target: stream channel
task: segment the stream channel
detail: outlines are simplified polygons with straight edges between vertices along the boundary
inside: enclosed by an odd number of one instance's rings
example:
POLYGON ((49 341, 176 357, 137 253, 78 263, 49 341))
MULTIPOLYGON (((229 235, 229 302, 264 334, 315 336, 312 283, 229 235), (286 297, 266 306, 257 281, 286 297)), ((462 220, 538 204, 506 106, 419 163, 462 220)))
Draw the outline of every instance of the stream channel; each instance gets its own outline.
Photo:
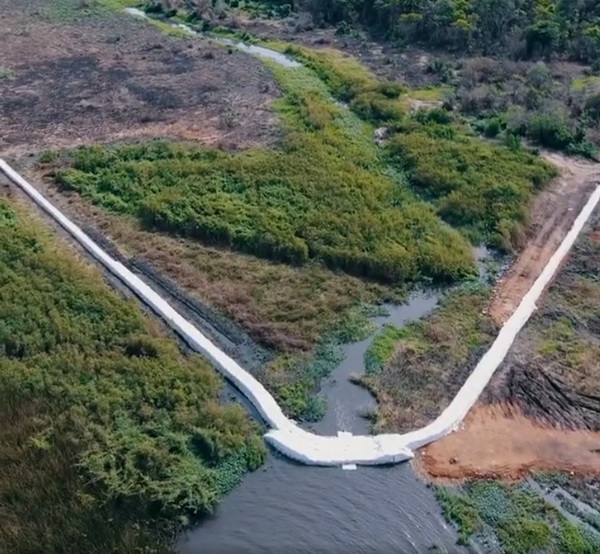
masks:
MULTIPOLYGON (((182 554, 372 554, 420 554, 428 551, 447 554, 465 552, 456 543, 457 533, 445 522, 433 493, 414 473, 409 464, 381 467, 360 467, 354 471, 299 465, 271 450, 262 469, 246 476, 242 484, 231 492, 221 503, 213 516, 181 537, 178 550, 182 554)), ((354 373, 364 373, 364 355, 375 335, 365 340, 344 346, 344 359, 323 384, 321 391, 327 402, 327 412, 320 422, 307 426, 312 432, 327 435, 346 430, 356 434, 369 434, 370 423, 362 416, 375 407, 375 400, 366 390, 351 383, 348 378, 354 373)), ((386 307, 390 315, 373 318, 379 328, 387 322, 398 326, 424 317, 436 307, 439 298, 434 294, 414 293, 406 304, 386 307)), ((257 57, 270 59, 287 67, 298 67, 298 62, 272 50, 219 37, 217 41, 257 57)), ((185 24, 173 24, 181 31, 197 34, 185 24)), ((140 10, 128 9, 130 15, 146 18, 146 14, 140 10)), ((484 249, 475 255, 480 261, 487 254, 484 249)))
MULTIPOLYGON (((406 554, 433 551, 440 553, 458 553, 464 551, 456 545, 456 532, 445 522, 431 490, 414 474, 409 464, 384 467, 360 467, 354 471, 298 465, 270 450, 265 467, 246 476, 242 484, 231 492, 221 503, 214 516, 181 538, 179 549, 181 554, 224 554, 229 553, 252 554, 318 554, 322 553, 343 554, 406 554)), ((327 401, 327 412, 322 420, 307 427, 320 434, 334 434, 340 431, 349 431, 355 434, 369 434, 369 422, 362 416, 376 405, 368 391, 351 383, 348 379, 351 374, 364 372, 364 355, 374 336, 366 340, 344 346, 345 358, 323 384, 322 393, 327 401)), ((405 305, 386 307, 390 315, 372 319, 380 327, 385 323, 400 325, 422 318, 433 310, 439 300, 434 294, 414 293, 405 305)))

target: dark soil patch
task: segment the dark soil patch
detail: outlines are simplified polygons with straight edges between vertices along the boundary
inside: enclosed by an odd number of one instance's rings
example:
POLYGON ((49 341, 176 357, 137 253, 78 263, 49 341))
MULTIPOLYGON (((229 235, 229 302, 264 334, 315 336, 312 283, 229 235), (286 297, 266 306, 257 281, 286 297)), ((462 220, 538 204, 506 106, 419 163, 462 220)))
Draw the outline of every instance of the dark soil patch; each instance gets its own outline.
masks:
POLYGON ((33 6, 17 6, 7 0, 0 0, 0 48, 3 54, 2 68, 11 71, 10 78, 0 79, 0 153, 7 156, 58 146, 64 147, 93 142, 162 136, 238 148, 271 143, 277 137, 278 123, 270 108, 271 101, 279 95, 278 88, 264 64, 241 53, 230 52, 208 41, 185 39, 166 35, 149 24, 119 13, 80 19, 72 22, 46 21, 37 16, 33 6))

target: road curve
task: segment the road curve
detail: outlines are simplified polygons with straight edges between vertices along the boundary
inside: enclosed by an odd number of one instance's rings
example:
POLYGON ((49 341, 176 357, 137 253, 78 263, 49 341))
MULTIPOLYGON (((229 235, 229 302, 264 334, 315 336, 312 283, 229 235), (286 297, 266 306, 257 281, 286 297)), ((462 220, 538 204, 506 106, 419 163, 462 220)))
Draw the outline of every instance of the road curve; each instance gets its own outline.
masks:
POLYGON ((506 355, 516 336, 535 309, 535 303, 553 276, 600 200, 600 185, 594 192, 576 219, 571 229, 539 277, 525 296, 515 312, 502 328, 494 343, 482 358, 451 403, 434 422, 418 430, 405 434, 384 434, 373 436, 320 436, 306 431, 287 418, 271 394, 250 374, 223 352, 136 275, 109 255, 74 223, 4 161, 0 159, 0 170, 63 228, 94 258, 121 281, 158 315, 196 351, 208 358, 216 369, 251 401, 270 428, 264 437, 272 446, 290 458, 306 464, 324 466, 339 466, 347 464, 370 465, 398 463, 413 458, 413 450, 436 440, 455 430, 479 396, 506 355))

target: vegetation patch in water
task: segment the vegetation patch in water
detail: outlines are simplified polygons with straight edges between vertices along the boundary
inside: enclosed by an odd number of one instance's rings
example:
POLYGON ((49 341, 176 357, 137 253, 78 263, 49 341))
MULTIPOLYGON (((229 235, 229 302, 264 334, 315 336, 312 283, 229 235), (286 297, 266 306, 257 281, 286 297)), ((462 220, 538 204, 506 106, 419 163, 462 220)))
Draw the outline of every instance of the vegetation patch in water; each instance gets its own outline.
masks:
POLYGON ((490 535, 496 539, 506 554, 532 554, 536 552, 556 552, 562 554, 592 554, 600 549, 600 535, 567 520, 559 511, 524 484, 516 485, 505 485, 492 481, 473 481, 460 488, 436 487, 436 495, 446 518, 456 524, 459 534, 459 542, 466 544, 472 539, 481 540, 490 535))
POLYGON ((375 306, 364 305, 350 310, 334 324, 333 328, 321 341, 313 353, 281 355, 265 367, 262 379, 274 393, 286 413, 292 418, 307 421, 317 421, 324 415, 326 407, 325 400, 318 394, 322 380, 330 374, 344 359, 341 346, 346 343, 355 342, 368 338, 376 328, 369 318, 381 313, 375 306))

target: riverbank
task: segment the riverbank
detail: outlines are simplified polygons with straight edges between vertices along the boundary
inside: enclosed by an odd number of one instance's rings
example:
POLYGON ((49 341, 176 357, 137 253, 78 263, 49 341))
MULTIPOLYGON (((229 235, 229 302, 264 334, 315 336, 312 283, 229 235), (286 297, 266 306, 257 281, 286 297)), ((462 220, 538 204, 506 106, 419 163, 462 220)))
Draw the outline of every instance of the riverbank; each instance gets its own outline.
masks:
POLYGON ((486 390, 478 406, 467 418, 463 428, 458 432, 425 449, 422 459, 423 469, 435 477, 458 478, 481 476, 507 478, 521 478, 531 471, 568 471, 584 475, 600 475, 600 463, 597 452, 600 447, 600 406, 598 402, 598 375, 599 343, 596 323, 600 293, 597 277, 600 272, 598 231, 600 223, 600 210, 596 210, 554 282, 537 305, 537 311, 515 342, 511 351, 486 390))

